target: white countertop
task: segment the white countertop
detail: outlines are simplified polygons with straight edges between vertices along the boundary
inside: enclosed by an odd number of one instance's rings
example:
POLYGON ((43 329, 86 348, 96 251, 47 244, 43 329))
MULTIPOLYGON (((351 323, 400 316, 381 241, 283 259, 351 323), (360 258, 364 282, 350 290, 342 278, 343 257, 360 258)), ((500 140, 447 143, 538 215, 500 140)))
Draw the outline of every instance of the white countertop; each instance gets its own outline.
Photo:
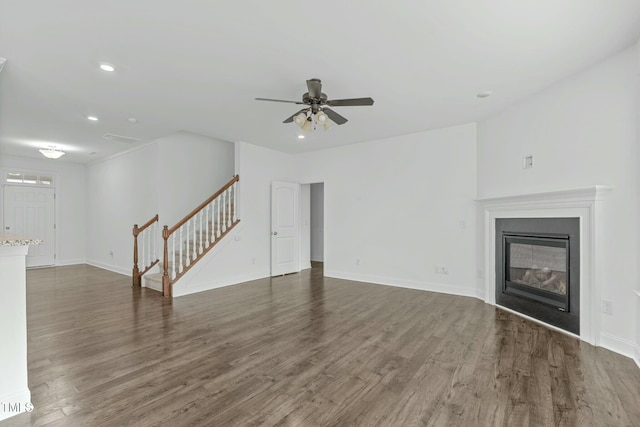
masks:
POLYGON ((35 245, 39 245, 44 242, 40 239, 36 239, 24 237, 9 233, 4 233, 0 232, 0 246, 16 246, 35 245))

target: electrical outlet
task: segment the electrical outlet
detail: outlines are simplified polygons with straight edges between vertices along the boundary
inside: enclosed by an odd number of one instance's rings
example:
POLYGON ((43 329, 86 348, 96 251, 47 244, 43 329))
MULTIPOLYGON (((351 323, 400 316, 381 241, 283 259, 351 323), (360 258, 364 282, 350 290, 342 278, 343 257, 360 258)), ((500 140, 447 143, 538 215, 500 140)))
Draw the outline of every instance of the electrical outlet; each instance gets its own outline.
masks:
POLYGON ((610 301, 603 300, 602 303, 602 309, 603 313, 610 315, 614 314, 613 313, 612 302, 610 301))
POLYGON ((361 262, 359 258, 356 258, 355 263, 356 265, 360 265, 361 262))
POLYGON ((445 266, 434 266, 434 270, 436 274, 449 274, 448 268, 445 266))
POLYGON ((533 167, 534 166, 533 159, 533 155, 531 155, 523 157, 523 169, 528 169, 533 167))
POLYGON ((114 252, 113 251, 109 251, 109 254, 112 258, 114 256, 114 252))

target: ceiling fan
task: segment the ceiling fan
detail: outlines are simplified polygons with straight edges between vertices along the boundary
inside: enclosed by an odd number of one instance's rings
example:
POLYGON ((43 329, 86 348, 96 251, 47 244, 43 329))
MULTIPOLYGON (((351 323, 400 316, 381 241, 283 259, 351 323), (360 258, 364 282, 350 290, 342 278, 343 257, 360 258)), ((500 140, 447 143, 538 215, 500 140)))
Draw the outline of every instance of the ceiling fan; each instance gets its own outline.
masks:
POLYGON ((339 125, 345 124, 348 120, 344 117, 328 107, 351 106, 368 106, 373 105, 374 101, 371 97, 363 98, 357 98, 329 100, 326 94, 322 92, 322 84, 320 79, 313 78, 306 81, 308 90, 302 97, 302 101, 294 101, 264 98, 254 98, 257 100, 262 101, 281 102, 305 105, 309 106, 300 110, 284 120, 283 123, 295 122, 304 130, 314 130, 317 124, 323 125, 326 131, 331 125, 329 119, 339 125))

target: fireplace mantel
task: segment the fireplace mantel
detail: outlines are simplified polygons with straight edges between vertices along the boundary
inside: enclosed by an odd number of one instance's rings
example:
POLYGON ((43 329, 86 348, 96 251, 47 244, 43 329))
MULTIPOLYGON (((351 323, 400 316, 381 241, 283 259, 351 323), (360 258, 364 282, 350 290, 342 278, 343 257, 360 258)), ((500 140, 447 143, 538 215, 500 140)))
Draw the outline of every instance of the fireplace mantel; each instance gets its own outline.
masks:
MULTIPOLYGON (((602 185, 590 187, 539 193, 523 194, 476 199, 480 206, 484 221, 484 301, 495 306, 495 248, 496 218, 529 218, 576 217, 580 219, 580 269, 581 285, 580 300, 581 328, 579 338, 594 345, 600 345, 601 318, 600 318, 602 271, 603 247, 602 243, 603 223, 603 202, 613 187, 602 185)), ((563 333, 568 333, 555 327, 548 326, 563 333)), ((525 316, 533 321, 538 322, 538 320, 525 316)))

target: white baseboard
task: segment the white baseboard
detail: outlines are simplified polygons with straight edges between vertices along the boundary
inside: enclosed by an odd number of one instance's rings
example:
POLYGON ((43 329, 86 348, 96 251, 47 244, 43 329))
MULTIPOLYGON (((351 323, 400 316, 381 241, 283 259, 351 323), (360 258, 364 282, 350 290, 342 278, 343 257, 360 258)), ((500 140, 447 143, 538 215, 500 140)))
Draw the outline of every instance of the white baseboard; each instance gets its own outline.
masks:
POLYGON ((192 294, 228 286, 236 285, 250 281, 269 277, 269 273, 259 272, 253 272, 225 278, 223 278, 218 280, 204 281, 196 283, 190 282, 186 285, 180 286, 180 280, 173 286, 173 298, 192 294))
POLYGON ((30 390, 28 388, 11 393, 3 394, 0 398, 0 421, 6 419, 24 412, 30 412, 33 408, 31 401, 31 395, 30 390))
POLYGON ((312 257, 311 259, 310 257, 310 261, 320 262, 324 262, 324 260, 322 259, 317 259, 312 257))
POLYGON ((55 266, 66 266, 73 265, 86 264, 88 260, 84 259, 69 259, 67 260, 56 260, 56 262, 55 266))
POLYGON ((125 275, 131 277, 132 273, 132 269, 127 269, 117 266, 104 263, 99 261, 93 260, 86 260, 86 264, 90 265, 110 271, 125 275))
POLYGON ((640 344, 637 344, 635 348, 635 355, 634 360, 638 367, 639 369, 640 367, 640 344))
POLYGON ((600 339, 599 346, 607 349, 630 358, 634 360, 634 343, 630 342, 604 332, 600 333, 600 339))
POLYGON ((330 271, 325 270, 324 276, 354 281, 365 282, 375 284, 399 287, 426 291, 478 298, 477 291, 475 288, 470 288, 462 286, 444 284, 393 278, 373 275, 357 274, 330 270, 330 271))

